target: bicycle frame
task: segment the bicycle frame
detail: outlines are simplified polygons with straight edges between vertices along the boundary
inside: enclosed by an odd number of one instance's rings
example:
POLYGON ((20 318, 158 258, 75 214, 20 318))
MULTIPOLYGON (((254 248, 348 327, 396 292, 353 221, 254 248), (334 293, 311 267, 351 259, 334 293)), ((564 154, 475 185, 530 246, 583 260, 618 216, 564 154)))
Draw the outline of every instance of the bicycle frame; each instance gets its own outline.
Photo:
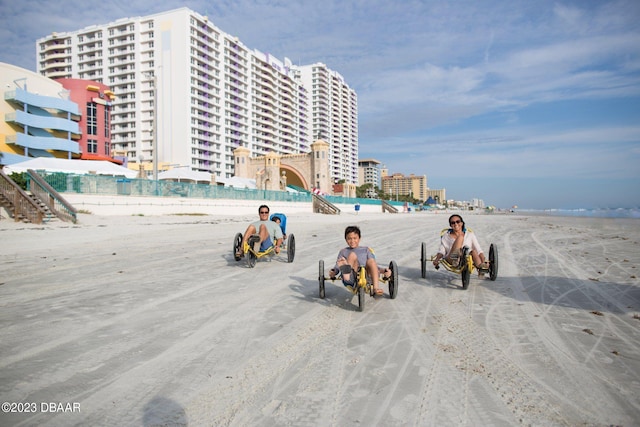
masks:
POLYGON ((250 253, 256 256, 256 258, 260 258, 264 257, 268 255, 274 254, 275 250, 275 245, 273 245, 268 248, 264 251, 256 251, 247 243, 249 242, 244 242, 244 247, 243 249, 245 254, 250 253))
MULTIPOLYGON (((458 266, 454 266, 448 262, 445 258, 442 258, 439 264, 444 266, 445 269, 456 274, 461 274, 463 270, 464 266, 464 262, 460 262, 458 266)), ((467 266, 471 274, 475 270, 475 266, 473 262, 473 259, 471 255, 467 255, 466 260, 467 266)), ((436 259, 435 255, 431 257, 432 263, 436 259)))

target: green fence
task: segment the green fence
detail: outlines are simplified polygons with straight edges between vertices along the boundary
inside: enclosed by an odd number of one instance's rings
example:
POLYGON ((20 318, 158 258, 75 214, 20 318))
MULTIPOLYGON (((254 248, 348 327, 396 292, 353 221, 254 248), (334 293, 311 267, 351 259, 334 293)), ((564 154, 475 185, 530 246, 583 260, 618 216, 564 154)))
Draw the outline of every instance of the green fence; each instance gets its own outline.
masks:
MULTIPOLYGON (((40 176, 59 193, 75 193, 101 195, 176 197, 245 200, 254 200, 300 202, 312 202, 312 195, 308 192, 291 192, 235 188, 216 185, 175 182, 163 180, 156 181, 148 179, 133 179, 91 174, 83 175, 60 173, 49 173, 42 171, 37 171, 40 176)), ((379 205, 381 200, 357 198, 347 198, 332 196, 323 196, 330 202, 334 204, 342 204, 379 205)), ((390 202, 397 206, 402 206, 402 202, 390 202)))

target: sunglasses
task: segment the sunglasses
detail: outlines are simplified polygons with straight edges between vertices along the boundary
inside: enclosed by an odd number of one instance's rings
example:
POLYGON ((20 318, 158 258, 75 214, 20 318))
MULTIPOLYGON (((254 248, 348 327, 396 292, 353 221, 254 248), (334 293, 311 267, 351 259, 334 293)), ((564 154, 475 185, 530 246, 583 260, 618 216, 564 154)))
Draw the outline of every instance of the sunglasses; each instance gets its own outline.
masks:
POLYGON ((459 224, 463 223, 461 222, 463 221, 457 220, 455 221, 450 222, 450 225, 459 224))
POLYGON ((263 214, 267 214, 270 212, 268 211, 261 211, 258 213, 263 214))

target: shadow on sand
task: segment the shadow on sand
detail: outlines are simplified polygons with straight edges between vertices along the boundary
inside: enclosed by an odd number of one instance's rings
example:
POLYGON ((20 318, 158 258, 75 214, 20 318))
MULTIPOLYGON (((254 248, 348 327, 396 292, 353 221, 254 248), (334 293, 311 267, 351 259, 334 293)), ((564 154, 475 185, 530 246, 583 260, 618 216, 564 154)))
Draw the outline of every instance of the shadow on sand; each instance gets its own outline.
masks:
MULTIPOLYGON (((480 286, 484 288, 523 303, 527 302, 599 312, 606 312, 614 314, 624 314, 640 310, 640 287, 629 284, 600 281, 596 278, 584 280, 576 278, 556 276, 499 276, 494 282, 487 279, 478 279, 476 275, 472 275, 469 290, 476 286, 480 286)), ((402 272, 417 284, 427 286, 463 290, 460 276, 450 272, 429 270, 425 279, 421 278, 421 272, 419 268, 405 268, 402 272)))
POLYGON ((157 396, 152 399, 144 406, 143 413, 143 427, 166 426, 170 426, 181 427, 188 426, 188 422, 186 413, 181 405, 170 399, 157 396))
MULTIPOLYGON (((358 311, 358 297, 345 287, 340 279, 333 281, 329 279, 325 280, 325 299, 319 297, 319 283, 318 279, 313 280, 301 277, 291 276, 290 278, 299 283, 288 286, 300 295, 298 298, 308 302, 322 304, 326 306, 336 306, 349 311, 358 311)), ((367 304, 370 300, 390 299, 389 291, 381 281, 381 285, 385 292, 383 296, 378 296, 372 297, 369 295, 365 295, 367 304)))

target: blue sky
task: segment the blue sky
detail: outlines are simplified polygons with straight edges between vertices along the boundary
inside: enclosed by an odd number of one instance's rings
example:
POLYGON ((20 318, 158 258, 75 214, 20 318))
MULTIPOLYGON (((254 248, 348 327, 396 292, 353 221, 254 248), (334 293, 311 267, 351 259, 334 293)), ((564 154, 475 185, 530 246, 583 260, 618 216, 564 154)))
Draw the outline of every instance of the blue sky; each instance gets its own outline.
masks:
POLYGON ((463 200, 479 198, 496 207, 553 208, 640 207, 640 4, 637 0, 605 1, 523 1, 327 0, 275 1, 271 0, 199 1, 94 1, 0 0, 0 61, 35 70, 35 40, 56 31, 70 31, 127 17, 141 16, 185 6, 207 16, 220 29, 239 38, 246 46, 301 64, 320 62, 341 73, 358 95, 359 113, 360 158, 377 158, 393 173, 427 175, 429 188, 446 188, 448 198, 463 200))

